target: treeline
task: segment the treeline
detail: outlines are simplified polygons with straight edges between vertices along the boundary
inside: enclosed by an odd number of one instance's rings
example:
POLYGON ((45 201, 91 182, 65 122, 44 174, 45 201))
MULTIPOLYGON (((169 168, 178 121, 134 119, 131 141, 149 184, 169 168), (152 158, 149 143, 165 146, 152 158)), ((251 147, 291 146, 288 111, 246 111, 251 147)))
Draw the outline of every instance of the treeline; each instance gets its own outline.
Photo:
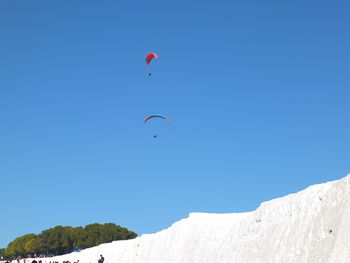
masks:
POLYGON ((103 243, 111 242, 117 240, 124 240, 136 238, 136 233, 113 223, 100 224, 96 223, 94 224, 90 224, 84 227, 57 226, 47 230, 42 231, 39 235, 33 234, 27 234, 17 238, 9 243, 8 247, 0 250, 0 257, 8 258, 12 258, 20 256, 24 257, 26 256, 35 254, 40 255, 60 255, 69 253, 75 250, 83 249, 99 245, 103 243))
POLYGON ((0 259, 3 259, 5 256, 5 249, 3 248, 1 249, 0 250, 0 259))

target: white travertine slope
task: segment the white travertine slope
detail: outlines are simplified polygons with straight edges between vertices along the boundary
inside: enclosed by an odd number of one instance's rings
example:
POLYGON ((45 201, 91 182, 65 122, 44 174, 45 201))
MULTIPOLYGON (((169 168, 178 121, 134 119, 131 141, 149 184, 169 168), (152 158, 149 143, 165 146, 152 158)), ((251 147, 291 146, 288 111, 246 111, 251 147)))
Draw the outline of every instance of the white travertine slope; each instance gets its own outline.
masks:
POLYGON ((167 229, 154 234, 146 234, 132 240, 112 242, 78 252, 53 258, 43 258, 43 263, 68 260, 73 262, 79 259, 81 263, 96 263, 101 253, 105 258, 105 263, 133 262, 166 263, 184 263, 188 262, 199 263, 236 263, 267 263, 272 262, 281 263, 350 263, 350 175, 340 180, 312 186, 300 192, 262 203, 258 209, 252 212, 244 213, 220 214, 191 213, 189 217, 177 222, 167 229))

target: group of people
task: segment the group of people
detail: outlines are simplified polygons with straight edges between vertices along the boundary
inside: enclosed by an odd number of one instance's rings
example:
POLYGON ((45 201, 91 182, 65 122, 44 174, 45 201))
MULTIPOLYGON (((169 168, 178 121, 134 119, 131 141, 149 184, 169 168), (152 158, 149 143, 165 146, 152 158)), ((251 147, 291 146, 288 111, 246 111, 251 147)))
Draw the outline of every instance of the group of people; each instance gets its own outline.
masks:
MULTIPOLYGON (((102 254, 101 253, 99 260, 98 258, 98 262, 96 263, 104 263, 104 258, 102 254)), ((34 259, 31 263, 42 263, 42 261, 40 260, 38 261, 34 259)), ((71 261, 67 260, 68 261, 64 261, 61 263, 72 263, 71 261)), ((60 263, 57 261, 49 261, 49 263, 60 263)), ((80 263, 80 261, 78 260, 76 261, 72 262, 74 263, 80 263)))
MULTIPOLYGON (((104 258, 102 254, 101 254, 99 259, 98 259, 97 263, 104 263, 104 258)), ((43 263, 42 260, 37 260, 35 259, 30 262, 31 263, 43 263)), ((20 263, 20 260, 23 259, 24 262, 22 263, 25 263, 25 259, 22 258, 23 257, 19 257, 15 260, 17 260, 17 263, 20 263)), ((68 261, 64 261, 61 263, 72 263, 71 261, 67 260, 68 261)), ((49 261, 49 263, 60 263, 57 261, 49 261)), ((74 263, 80 263, 80 261, 78 260, 76 261, 72 262, 74 263)), ((11 261, 5 261, 5 263, 11 263, 11 261)))

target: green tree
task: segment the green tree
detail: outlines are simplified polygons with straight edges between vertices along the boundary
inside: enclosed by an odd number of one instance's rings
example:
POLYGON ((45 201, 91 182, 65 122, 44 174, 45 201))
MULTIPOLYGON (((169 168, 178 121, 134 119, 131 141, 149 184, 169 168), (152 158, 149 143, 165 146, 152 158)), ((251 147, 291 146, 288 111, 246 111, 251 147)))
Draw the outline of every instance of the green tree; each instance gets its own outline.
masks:
POLYGON ((99 240, 101 240, 100 236, 101 234, 101 225, 96 223, 95 224, 91 224, 87 225, 84 229, 84 237, 83 235, 84 241, 84 247, 82 248, 86 248, 95 246, 99 244, 99 240))
POLYGON ((71 233, 73 228, 71 227, 67 227, 57 226, 55 227, 44 231, 39 235, 37 248, 39 252, 47 254, 58 254, 58 255, 71 252, 73 249, 74 240, 72 238, 71 233))
POLYGON ((82 234, 83 228, 81 227, 77 227, 73 228, 67 229, 67 232, 70 237, 70 240, 72 240, 72 248, 73 250, 79 248, 80 248, 78 244, 82 234))
POLYGON ((22 236, 15 239, 14 241, 10 242, 8 246, 5 251, 5 255, 8 256, 19 256, 19 255, 23 256, 27 255, 26 246, 28 241, 29 241, 36 238, 36 235, 34 234, 28 234, 23 236, 22 236))
POLYGON ((24 245, 24 249, 27 255, 28 254, 34 254, 37 250, 37 236, 33 237, 33 238, 28 240, 24 245))

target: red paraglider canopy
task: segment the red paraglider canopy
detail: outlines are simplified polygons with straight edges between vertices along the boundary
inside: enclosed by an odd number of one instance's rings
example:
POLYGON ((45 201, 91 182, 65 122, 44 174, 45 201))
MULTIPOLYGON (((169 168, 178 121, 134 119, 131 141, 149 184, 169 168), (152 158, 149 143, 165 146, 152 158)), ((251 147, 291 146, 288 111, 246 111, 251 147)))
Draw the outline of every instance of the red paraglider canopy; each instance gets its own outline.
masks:
POLYGON ((154 58, 158 59, 159 57, 159 55, 153 52, 151 52, 147 54, 146 59, 146 65, 148 66, 152 60, 154 58))

